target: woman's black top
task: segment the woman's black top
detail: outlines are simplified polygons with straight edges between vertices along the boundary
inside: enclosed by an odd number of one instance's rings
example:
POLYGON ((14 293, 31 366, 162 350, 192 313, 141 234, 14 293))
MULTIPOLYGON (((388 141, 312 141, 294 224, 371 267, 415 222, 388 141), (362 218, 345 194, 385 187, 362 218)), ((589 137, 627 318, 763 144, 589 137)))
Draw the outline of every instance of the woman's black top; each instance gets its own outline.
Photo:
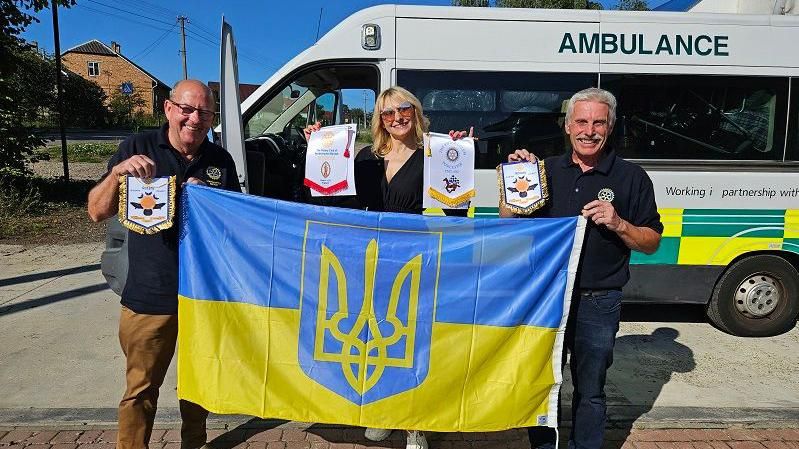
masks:
POLYGON ((366 147, 357 154, 355 162, 355 172, 356 188, 361 205, 368 210, 419 214, 423 213, 423 179, 424 165, 423 150, 417 148, 395 174, 390 182, 386 179, 384 159, 376 156, 372 152, 370 147, 366 147))
MULTIPOLYGON (((424 157, 422 149, 417 149, 394 175, 390 182, 386 180, 384 159, 373 154, 371 146, 367 146, 357 153, 354 163, 357 197, 317 197, 309 202, 329 206, 357 208, 373 211, 379 211, 418 214, 423 214, 424 157)), ((467 210, 452 210, 444 209, 445 214, 455 216, 467 216, 467 210)))

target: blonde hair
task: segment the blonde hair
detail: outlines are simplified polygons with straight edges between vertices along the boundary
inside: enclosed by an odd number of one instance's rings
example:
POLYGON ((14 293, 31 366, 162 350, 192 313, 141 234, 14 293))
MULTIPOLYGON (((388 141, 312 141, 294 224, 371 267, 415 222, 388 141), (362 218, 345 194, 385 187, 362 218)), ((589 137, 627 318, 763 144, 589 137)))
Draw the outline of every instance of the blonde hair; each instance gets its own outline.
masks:
POLYGON ((372 152, 379 157, 385 157, 391 150, 391 136, 383 125, 381 114, 385 107, 386 103, 392 100, 398 103, 407 102, 411 103, 414 107, 415 124, 414 129, 417 147, 421 147, 423 143, 423 135, 429 130, 429 119, 423 115, 422 106, 419 100, 410 92, 403 88, 398 86, 394 86, 387 89, 380 93, 376 101, 371 123, 373 141, 372 152))

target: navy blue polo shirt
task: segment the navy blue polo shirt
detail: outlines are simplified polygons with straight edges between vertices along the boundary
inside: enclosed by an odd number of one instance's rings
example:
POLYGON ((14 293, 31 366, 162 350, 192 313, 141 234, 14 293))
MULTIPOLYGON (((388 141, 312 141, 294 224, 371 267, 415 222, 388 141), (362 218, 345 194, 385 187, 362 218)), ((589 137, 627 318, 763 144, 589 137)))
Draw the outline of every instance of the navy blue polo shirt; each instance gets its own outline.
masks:
MULTIPOLYGON (((603 194, 612 193, 612 204, 620 217, 638 227, 648 227, 659 233, 664 231, 656 205, 653 186, 650 178, 642 168, 617 156, 613 150, 607 150, 598 166, 583 173, 579 166, 572 161, 571 149, 566 154, 545 159, 548 187, 550 197, 546 206, 535 213, 535 217, 561 217, 581 215, 582 207, 597 199, 600 191, 604 189, 603 194)), ((631 251, 616 233, 588 220, 581 261, 578 272, 576 286, 581 289, 621 289, 629 279, 629 262, 631 251)))
MULTIPOLYGON (((178 241, 180 206, 178 202, 172 227, 150 236, 128 231, 128 275, 121 297, 122 304, 136 313, 149 314, 177 314, 178 266, 178 241)), ((181 184, 191 177, 199 178, 211 186, 241 192, 234 162, 230 154, 221 147, 206 140, 202 143, 197 155, 190 161, 185 160, 167 139, 168 124, 157 130, 140 133, 129 137, 123 141, 108 163, 109 173, 112 167, 134 155, 145 155, 155 162, 156 170, 155 177, 176 175, 176 200, 181 198, 181 184)))

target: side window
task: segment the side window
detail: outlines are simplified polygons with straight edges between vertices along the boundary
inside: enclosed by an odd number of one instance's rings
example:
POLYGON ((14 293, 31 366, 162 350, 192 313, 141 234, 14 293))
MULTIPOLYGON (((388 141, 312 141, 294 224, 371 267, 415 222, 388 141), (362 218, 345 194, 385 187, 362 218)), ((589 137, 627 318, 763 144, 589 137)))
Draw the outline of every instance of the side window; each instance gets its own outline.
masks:
POLYGON ((366 63, 318 63, 299 70, 284 79, 243 114, 249 193, 264 196, 291 201, 314 202, 307 187, 303 185, 305 156, 307 145, 303 130, 308 124, 317 121, 325 125, 331 125, 356 122, 360 125, 356 143, 356 150, 365 147, 371 140, 368 123, 371 119, 375 96, 380 85, 380 73, 376 65, 366 63))
POLYGON ((337 97, 335 93, 328 92, 318 97, 315 101, 313 112, 310 122, 320 122, 322 126, 327 126, 335 124, 337 123, 335 114, 337 103, 337 97))
MULTIPOLYGON (((244 118, 245 138, 251 138, 266 134, 279 134, 291 129, 302 129, 309 123, 318 121, 325 125, 346 123, 346 113, 351 102, 353 109, 361 105, 364 98, 372 98, 363 108, 373 109, 375 93, 379 85, 379 73, 374 65, 324 66, 300 72, 288 80, 282 89, 261 100, 259 104, 245 114, 244 118)), ((360 109, 362 117, 364 109, 360 109)))
MULTIPOLYGON (((295 103, 308 89, 296 85, 293 83, 284 88, 266 102, 245 122, 244 134, 246 138, 257 136, 263 134, 272 123, 287 109, 295 103)), ((307 119, 307 110, 305 118, 307 119)), ((304 123, 299 126, 305 126, 304 123)))
POLYGON ((788 140, 785 161, 799 161, 799 78, 791 78, 791 95, 788 140))
POLYGON ((664 75, 626 75, 602 75, 601 84, 617 96, 618 102, 616 130, 614 134, 615 147, 623 157, 634 159, 702 160, 714 161, 737 160, 766 160, 781 161, 783 157, 788 80, 784 78, 752 77, 664 75))
POLYGON ((504 72, 471 72, 399 70, 397 76, 397 84, 413 92, 421 101, 425 114, 431 121, 430 130, 436 132, 446 132, 450 130, 464 130, 473 125, 475 134, 480 139, 477 143, 476 169, 493 169, 498 164, 507 160, 507 155, 518 148, 528 148, 541 158, 562 153, 566 147, 563 129, 566 102, 572 94, 582 89, 596 85, 597 74, 504 72))

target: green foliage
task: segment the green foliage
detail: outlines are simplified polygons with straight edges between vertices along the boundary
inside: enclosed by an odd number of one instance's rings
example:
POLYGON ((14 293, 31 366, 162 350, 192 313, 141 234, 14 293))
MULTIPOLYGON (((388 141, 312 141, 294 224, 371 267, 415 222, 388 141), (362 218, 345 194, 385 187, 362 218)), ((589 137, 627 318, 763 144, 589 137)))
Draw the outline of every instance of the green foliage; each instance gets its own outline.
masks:
MULTIPOLYGON (((19 36, 29 24, 36 20, 28 11, 37 12, 49 6, 48 0, 0 0, 0 171, 6 169, 21 172, 25 172, 25 159, 31 155, 33 149, 42 145, 44 141, 35 135, 33 130, 27 123, 31 117, 36 117, 40 112, 34 99, 22 97, 18 84, 21 78, 39 79, 40 76, 47 76, 40 72, 26 72, 26 62, 34 62, 30 57, 30 48, 19 36)), ((48 84, 38 85, 39 92, 34 97, 40 100, 45 96, 48 84)), ((58 4, 69 7, 75 4, 75 0, 58 0, 58 4)))
POLYGON ((0 239, 17 234, 27 226, 27 221, 24 217, 41 214, 46 209, 39 190, 29 178, 23 173, 10 170, 0 170, 0 239))
MULTIPOLYGON (((509 8, 532 8, 555 9, 602 9, 602 5, 598 1, 586 0, 495 0, 492 6, 509 8)), ((454 6, 477 7, 492 7, 490 0, 452 0, 451 3, 454 6)))
POLYGON ((615 9, 621 10, 642 11, 646 11, 650 9, 647 0, 618 0, 615 9))
POLYGON ((136 123, 134 118, 137 114, 137 110, 142 108, 146 105, 146 101, 142 98, 139 92, 134 91, 131 95, 125 95, 120 92, 114 92, 111 97, 108 106, 110 113, 110 120, 112 125, 118 127, 125 127, 132 126, 136 123))
MULTIPOLYGON (((107 162, 111 155, 116 152, 118 145, 114 143, 73 143, 67 145, 67 155, 69 162, 107 162)), ((37 151, 35 155, 37 159, 46 160, 62 160, 61 145, 52 145, 43 150, 37 151)))
POLYGON ((601 4, 600 3, 588 0, 496 0, 496 7, 517 8, 534 8, 557 9, 602 9, 601 4))
POLYGON ((486 7, 490 6, 488 0, 452 0, 452 6, 478 7, 486 7))

